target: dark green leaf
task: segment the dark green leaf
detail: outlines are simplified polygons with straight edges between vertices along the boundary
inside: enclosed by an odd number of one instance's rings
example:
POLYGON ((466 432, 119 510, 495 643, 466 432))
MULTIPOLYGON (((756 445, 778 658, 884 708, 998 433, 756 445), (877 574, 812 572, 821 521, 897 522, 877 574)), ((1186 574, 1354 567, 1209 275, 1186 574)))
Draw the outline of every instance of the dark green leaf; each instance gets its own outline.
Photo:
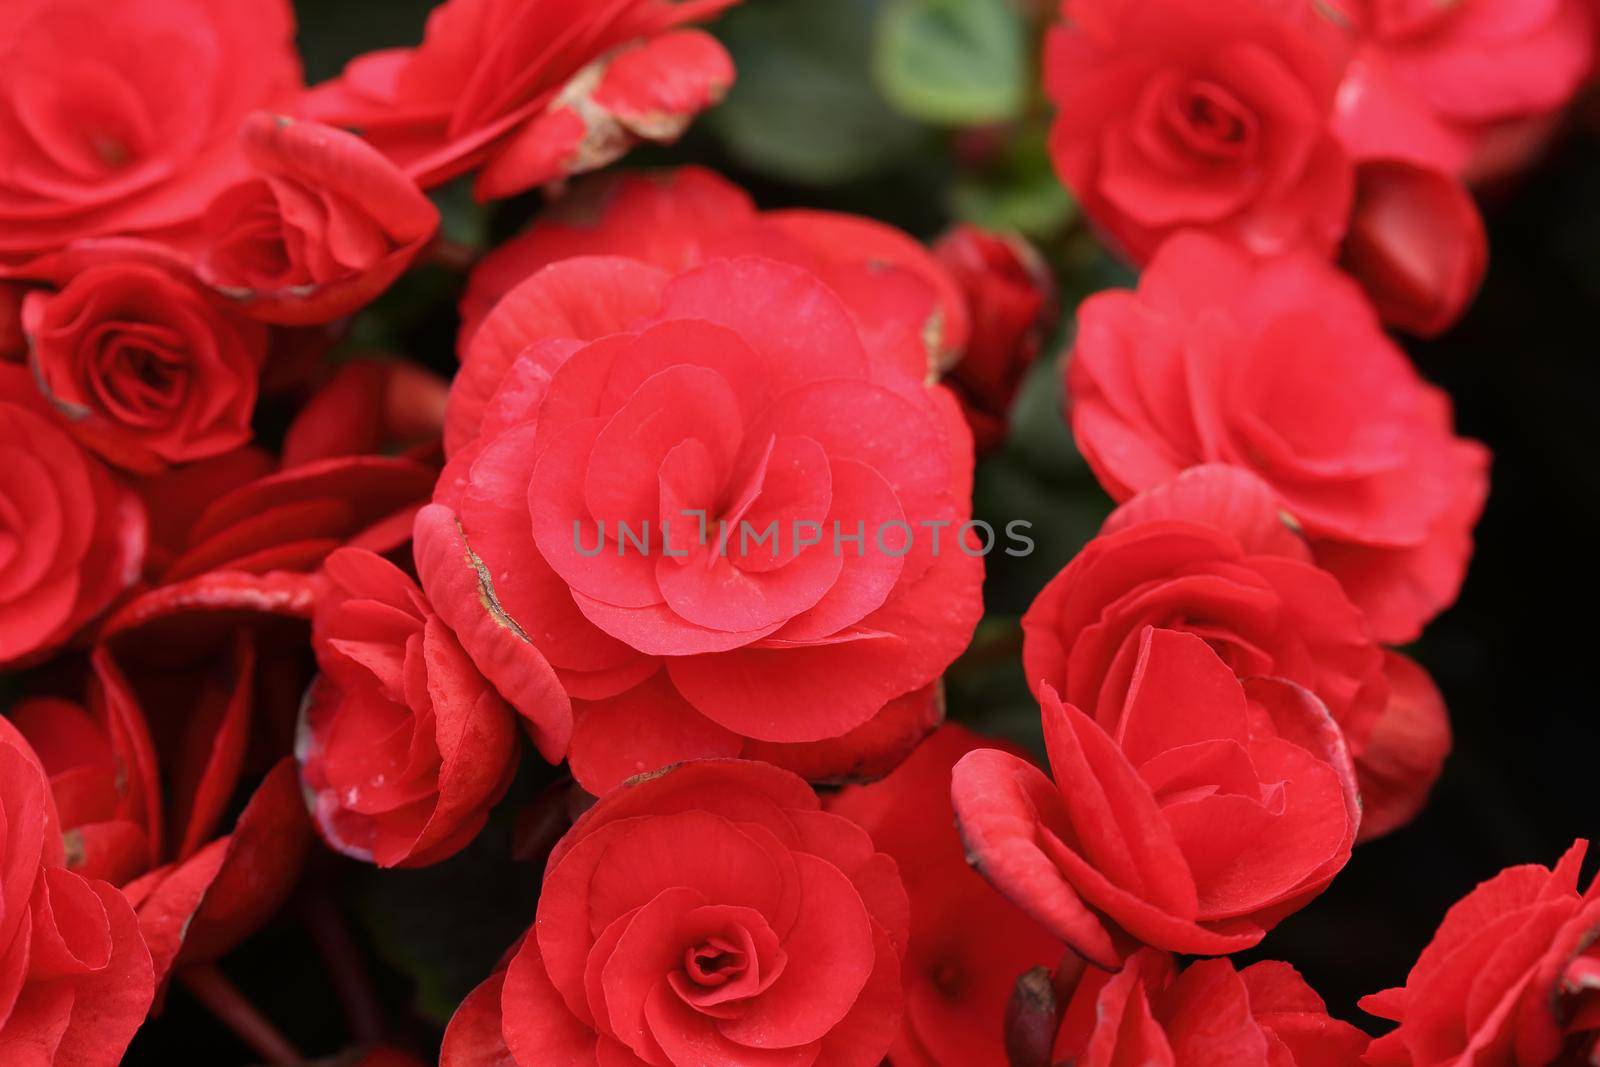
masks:
POLYGON ((874 62, 878 82, 889 101, 910 117, 937 124, 960 126, 1005 122, 1019 117, 1026 105, 1028 92, 1027 31, 1020 13, 1009 0, 889 0, 880 23, 874 62))
POLYGON ((913 151, 926 135, 926 130, 889 107, 868 76, 873 25, 879 6, 878 0, 765 0, 733 10, 719 28, 738 68, 738 79, 728 99, 708 117, 732 155, 744 165, 783 179, 817 185, 843 183, 883 171, 913 151))

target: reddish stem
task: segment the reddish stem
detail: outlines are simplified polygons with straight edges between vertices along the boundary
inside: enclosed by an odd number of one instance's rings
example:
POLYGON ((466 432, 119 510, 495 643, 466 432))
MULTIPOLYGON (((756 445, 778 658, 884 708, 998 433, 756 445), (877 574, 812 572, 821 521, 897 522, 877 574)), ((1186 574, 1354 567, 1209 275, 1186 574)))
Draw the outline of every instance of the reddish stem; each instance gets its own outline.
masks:
POLYGON ((276 1067, 302 1067, 307 1061, 274 1024, 261 1013, 214 964, 195 964, 177 972, 176 979, 220 1021, 267 1063, 276 1067))
POLYGON ((328 970, 330 979, 340 1000, 354 1043, 366 1045, 376 1043, 383 1037, 383 1017, 379 1000, 363 962, 361 951, 337 907, 327 896, 314 893, 302 898, 301 910, 314 943, 328 970))

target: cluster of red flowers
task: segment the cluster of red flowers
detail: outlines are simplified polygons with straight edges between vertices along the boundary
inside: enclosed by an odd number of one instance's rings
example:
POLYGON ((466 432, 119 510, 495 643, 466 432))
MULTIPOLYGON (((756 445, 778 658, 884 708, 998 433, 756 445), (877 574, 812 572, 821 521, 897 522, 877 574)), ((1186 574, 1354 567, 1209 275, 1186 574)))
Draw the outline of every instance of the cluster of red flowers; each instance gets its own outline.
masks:
POLYGON ((1510 868, 1456 904, 1403 985, 1362 1003, 1399 1026, 1379 1039, 1337 1019, 1288 963, 1230 963, 1326 888, 1366 840, 1405 825, 1424 804, 1451 745, 1445 703, 1422 667, 1397 651, 1457 597, 1488 488, 1488 450, 1456 434, 1449 398, 1421 378, 1384 326, 1432 334, 1458 319, 1484 275, 1485 235, 1468 187, 1518 167, 1592 72, 1598 18, 1586 0, 1066 0, 1044 53, 1056 168, 1096 228, 1143 271, 1137 287, 1085 300, 1064 365, 1071 433, 1117 509, 1023 618, 1022 664, 1039 705, 1049 774, 1020 749, 944 724, 943 676, 983 615, 984 550, 972 523, 975 455, 1005 438, 1007 408, 1048 334, 1056 300, 1042 259, 1018 239, 961 225, 930 248, 876 220, 816 210, 767 210, 707 169, 565 180, 612 163, 638 141, 672 141, 734 82, 732 60, 697 24, 737 0, 446 0, 417 46, 362 55, 331 83, 305 87, 284 0, 20 0, 0 40, 0 667, 44 680, 0 720, 0 1063, 111 1067, 174 979, 215 995, 215 963, 284 905, 315 842, 381 868, 436 864, 472 842, 512 782, 526 739, 592 800, 550 853, 533 926, 457 1010, 443 1041, 446 1067, 1049 1067, 1062 1064, 1433 1067, 1600 1063, 1600 888, 1579 889, 1582 842, 1555 866, 1510 868), (464 176, 484 201, 546 187, 556 202, 470 270, 452 381, 399 360, 324 358, 351 321, 434 246, 441 216, 426 191, 464 176), (263 402, 293 413, 278 448, 256 440, 263 402))

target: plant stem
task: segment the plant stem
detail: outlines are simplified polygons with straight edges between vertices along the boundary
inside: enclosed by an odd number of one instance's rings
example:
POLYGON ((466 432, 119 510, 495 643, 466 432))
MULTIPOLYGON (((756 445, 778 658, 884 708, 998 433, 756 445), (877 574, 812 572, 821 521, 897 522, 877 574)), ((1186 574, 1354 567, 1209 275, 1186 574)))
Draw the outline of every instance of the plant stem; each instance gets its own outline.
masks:
POLYGON ((361 951, 337 906, 327 895, 312 892, 301 900, 301 911, 317 950, 325 963, 346 1017, 352 1039, 358 1044, 374 1044, 383 1037, 383 1016, 379 1000, 363 962, 361 951))
POLYGON ((214 964, 195 964, 177 972, 176 979, 221 1022, 272 1067, 301 1067, 307 1061, 276 1026, 262 1014, 214 964))

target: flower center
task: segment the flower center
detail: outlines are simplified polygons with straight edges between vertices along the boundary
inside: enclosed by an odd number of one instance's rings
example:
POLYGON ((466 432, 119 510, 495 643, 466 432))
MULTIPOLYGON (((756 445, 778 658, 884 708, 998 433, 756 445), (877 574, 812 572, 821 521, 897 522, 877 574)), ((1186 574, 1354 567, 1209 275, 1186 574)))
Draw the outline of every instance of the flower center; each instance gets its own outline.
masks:
POLYGON ((685 953, 685 971, 690 980, 704 988, 717 988, 745 973, 749 965, 749 956, 744 950, 720 938, 714 938, 706 943, 687 949, 685 953))
POLYGON ((1247 155, 1255 143, 1257 127, 1256 118, 1226 88, 1210 81, 1194 80, 1183 85, 1169 97, 1165 110, 1165 123, 1172 136, 1189 151, 1215 161, 1232 161, 1247 155))

